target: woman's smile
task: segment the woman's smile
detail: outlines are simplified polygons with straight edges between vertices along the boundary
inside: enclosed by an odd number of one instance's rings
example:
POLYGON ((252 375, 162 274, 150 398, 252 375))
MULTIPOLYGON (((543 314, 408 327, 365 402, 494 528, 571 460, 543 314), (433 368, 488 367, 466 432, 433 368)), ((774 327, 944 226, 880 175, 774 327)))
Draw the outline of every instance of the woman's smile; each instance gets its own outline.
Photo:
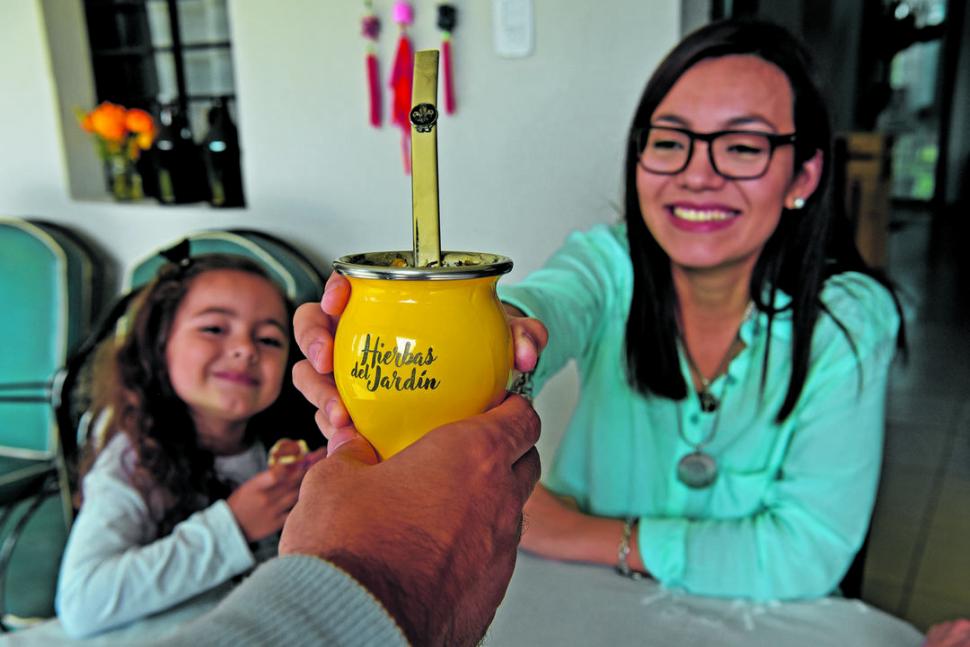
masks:
POLYGON ((740 217, 741 212, 722 204, 705 204, 693 203, 684 201, 667 205, 667 210, 674 226, 684 231, 703 232, 720 230, 731 226, 736 218, 740 217))

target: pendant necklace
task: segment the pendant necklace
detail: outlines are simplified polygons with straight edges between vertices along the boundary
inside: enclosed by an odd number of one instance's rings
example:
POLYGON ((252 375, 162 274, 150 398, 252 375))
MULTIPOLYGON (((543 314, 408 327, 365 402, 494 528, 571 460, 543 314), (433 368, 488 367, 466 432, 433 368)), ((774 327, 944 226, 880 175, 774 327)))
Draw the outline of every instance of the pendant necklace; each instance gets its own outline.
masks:
MULTIPOLYGON (((681 458, 677 465, 677 478, 685 485, 693 489, 702 489, 708 487, 716 480, 718 472, 717 463, 711 455, 703 451, 704 447, 712 441, 717 431, 720 414, 720 408, 714 409, 714 420, 706 436, 699 443, 693 443, 687 438, 682 426, 680 407, 678 402, 677 413, 677 427, 680 438, 687 444, 692 446, 692 451, 681 458)), ((727 379, 721 395, 722 401, 727 389, 727 379)))
MULTIPOLYGON (((695 376, 702 386, 697 393, 699 400, 701 410, 706 413, 710 413, 714 412, 719 408, 720 402, 724 396, 723 391, 719 400, 710 390, 712 380, 705 377, 697 367, 692 358, 687 348, 686 343, 683 342, 684 354, 690 370, 691 374, 695 376)), ((724 372, 729 363, 739 338, 735 337, 715 372, 714 379, 724 372)))
MULTIPOLYGON (((692 451, 681 458, 677 465, 677 478, 686 486, 693 489, 702 489, 708 487, 716 480, 718 473, 717 463, 714 458, 702 449, 715 438, 718 427, 721 410, 720 404, 724 401, 730 379, 726 375, 719 399, 710 390, 711 382, 698 370, 691 357, 685 343, 683 343, 684 353, 692 373, 696 375, 702 387, 698 394, 701 410, 707 413, 714 413, 714 418, 709 431, 701 441, 693 444, 684 433, 679 402, 677 409, 677 422, 678 434, 683 441, 692 447, 692 451)), ((740 341, 740 329, 723 357, 715 374, 715 378, 725 372, 737 345, 740 341)), ((749 304, 742 319, 742 324, 752 313, 753 302, 749 304)))

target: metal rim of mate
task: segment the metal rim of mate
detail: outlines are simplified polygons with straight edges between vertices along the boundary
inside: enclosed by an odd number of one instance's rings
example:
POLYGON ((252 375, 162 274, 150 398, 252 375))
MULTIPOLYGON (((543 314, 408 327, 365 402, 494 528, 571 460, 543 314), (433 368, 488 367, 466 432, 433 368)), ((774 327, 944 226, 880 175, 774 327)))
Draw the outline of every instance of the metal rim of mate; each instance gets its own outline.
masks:
POLYGON ((509 272, 513 265, 512 260, 504 256, 489 253, 454 251, 442 251, 442 267, 412 267, 413 251, 401 251, 374 252, 348 255, 339 258, 333 262, 334 270, 343 275, 358 278, 401 280, 452 280, 478 278, 501 275, 509 272))

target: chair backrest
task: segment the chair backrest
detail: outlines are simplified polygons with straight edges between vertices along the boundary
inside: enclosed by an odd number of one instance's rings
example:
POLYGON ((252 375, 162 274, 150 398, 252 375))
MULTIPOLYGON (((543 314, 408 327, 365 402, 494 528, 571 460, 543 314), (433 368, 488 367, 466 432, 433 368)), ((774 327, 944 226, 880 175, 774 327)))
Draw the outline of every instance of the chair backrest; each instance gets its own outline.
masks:
MULTIPOLYGON (((255 260, 267 269, 270 274, 284 290, 288 298, 296 304, 320 299, 323 289, 324 277, 303 254, 285 242, 269 234, 252 230, 237 229, 224 231, 214 230, 196 232, 185 236, 190 245, 190 255, 210 253, 225 253, 242 255, 255 260)), ((129 291, 148 282, 166 261, 160 252, 169 246, 165 246, 154 251, 136 264, 126 279, 125 290, 129 291)))
POLYGON ((48 458, 56 453, 58 432, 50 399, 59 370, 89 330, 93 312, 97 302, 96 288, 100 283, 101 268, 85 245, 64 228, 46 223, 14 218, 0 218, 0 301, 4 306, 4 315, 0 321, 0 337, 3 341, 3 349, 0 353, 0 453, 27 458, 48 458))

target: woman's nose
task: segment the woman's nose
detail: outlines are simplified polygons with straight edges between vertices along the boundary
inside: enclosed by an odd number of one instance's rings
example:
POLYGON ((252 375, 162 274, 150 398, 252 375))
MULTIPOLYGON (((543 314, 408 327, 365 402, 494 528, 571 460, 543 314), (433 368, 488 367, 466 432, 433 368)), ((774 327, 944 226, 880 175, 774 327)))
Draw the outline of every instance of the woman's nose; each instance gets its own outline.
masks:
POLYGON ((726 180, 715 169, 710 158, 710 143, 697 141, 694 145, 692 153, 687 165, 678 176, 683 186, 694 190, 713 189, 720 188, 726 180))

